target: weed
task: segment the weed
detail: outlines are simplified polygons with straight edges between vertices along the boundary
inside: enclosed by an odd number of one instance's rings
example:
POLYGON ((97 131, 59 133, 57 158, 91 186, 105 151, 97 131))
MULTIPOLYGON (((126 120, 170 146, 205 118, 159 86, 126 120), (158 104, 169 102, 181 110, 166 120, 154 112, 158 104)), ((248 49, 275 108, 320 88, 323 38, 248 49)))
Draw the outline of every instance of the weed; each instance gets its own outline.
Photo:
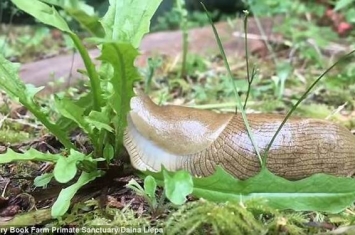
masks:
POLYGON ((150 208, 152 214, 155 215, 160 214, 162 210, 163 212, 162 203, 164 199, 163 194, 162 195, 162 199, 158 200, 160 201, 159 205, 156 198, 156 194, 157 186, 155 179, 151 176, 147 176, 144 180, 144 188, 143 188, 133 179, 132 178, 126 186, 126 187, 131 189, 138 195, 144 197, 146 201, 147 201, 150 208))
POLYGON ((79 1, 73 1, 69 4, 60 1, 55 4, 70 14, 96 38, 91 40, 101 47, 101 57, 102 65, 97 69, 78 35, 71 30, 66 22, 55 9, 50 7, 42 1, 35 1, 31 2, 20 0, 13 0, 14 4, 40 21, 59 29, 69 36, 83 59, 90 82, 90 92, 74 101, 65 97, 56 96, 54 106, 60 117, 54 123, 48 111, 40 106, 35 95, 40 89, 22 83, 18 76, 18 67, 0 56, 0 86, 10 98, 17 100, 24 106, 64 145, 67 156, 46 154, 31 149, 23 154, 16 153, 9 149, 1 158, 1 163, 24 160, 41 161, 49 161, 55 163, 53 174, 46 178, 48 182, 52 177, 61 183, 66 183, 73 179, 78 171, 81 172, 77 182, 62 190, 52 209, 52 217, 60 217, 67 211, 70 205, 70 200, 81 187, 105 173, 97 168, 98 162, 109 161, 120 152, 130 99, 133 95, 133 83, 140 77, 132 62, 138 54, 137 48, 143 35, 148 32, 150 19, 161 1, 159 0, 154 1, 142 7, 140 3, 128 1, 129 3, 121 5, 114 1, 110 1, 110 6, 107 13, 101 20, 94 18, 85 11, 74 11, 79 1), (88 155, 78 152, 69 138, 69 133, 74 128, 81 128, 90 140, 94 148, 94 152, 88 155), (140 14, 145 20, 134 18, 140 14), (130 24, 124 24, 129 20, 130 24))

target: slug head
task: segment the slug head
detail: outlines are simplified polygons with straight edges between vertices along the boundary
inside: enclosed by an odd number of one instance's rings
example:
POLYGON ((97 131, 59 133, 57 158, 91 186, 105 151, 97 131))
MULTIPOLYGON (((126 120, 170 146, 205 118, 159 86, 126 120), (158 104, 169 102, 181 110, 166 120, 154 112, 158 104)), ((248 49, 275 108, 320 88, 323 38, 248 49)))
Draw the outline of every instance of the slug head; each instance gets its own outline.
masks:
POLYGON ((131 98, 131 110, 128 116, 128 120, 139 133, 153 144, 166 151, 174 154, 185 155, 192 154, 203 150, 209 147, 225 128, 234 114, 218 114, 212 111, 202 110, 179 106, 169 105, 161 107, 157 105, 145 94, 139 92, 138 96, 131 98))

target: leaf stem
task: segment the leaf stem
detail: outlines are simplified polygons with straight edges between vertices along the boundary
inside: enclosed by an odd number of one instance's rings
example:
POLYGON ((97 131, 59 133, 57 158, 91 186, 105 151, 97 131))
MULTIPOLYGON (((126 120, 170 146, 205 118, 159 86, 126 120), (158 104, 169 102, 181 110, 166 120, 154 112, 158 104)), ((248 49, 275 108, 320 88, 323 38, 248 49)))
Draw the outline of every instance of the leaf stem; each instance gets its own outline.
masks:
POLYGON ((82 58, 89 77, 90 81, 93 99, 93 109, 97 111, 100 111, 101 106, 102 102, 101 93, 101 89, 100 84, 99 77, 95 69, 95 67, 88 53, 87 49, 86 49, 77 35, 73 33, 69 33, 69 35, 72 39, 82 58))

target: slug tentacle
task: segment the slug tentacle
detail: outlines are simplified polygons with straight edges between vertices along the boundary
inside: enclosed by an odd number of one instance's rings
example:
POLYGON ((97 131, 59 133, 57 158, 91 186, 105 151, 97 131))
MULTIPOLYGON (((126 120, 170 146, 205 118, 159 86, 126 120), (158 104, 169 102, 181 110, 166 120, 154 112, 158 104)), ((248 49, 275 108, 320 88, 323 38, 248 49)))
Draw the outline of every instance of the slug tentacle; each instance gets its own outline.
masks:
MULTIPOLYGON (((169 170, 185 169, 198 176, 207 176, 213 174, 217 165, 221 165, 226 171, 240 179, 245 179, 255 175, 260 171, 261 167, 246 130, 241 115, 233 114, 218 114, 212 111, 202 110, 179 106, 159 106, 153 103, 148 96, 141 94, 131 100, 131 110, 128 116, 128 125, 125 132, 124 143, 134 167, 140 170, 160 171, 162 164, 169 170)), ((281 130, 269 151, 267 161, 267 168, 277 175, 293 180, 304 178, 316 173, 325 173, 340 176, 346 176, 355 169, 355 137, 347 129, 332 122, 308 118, 304 119, 295 117, 289 119, 281 130)), ((247 115, 256 143, 263 154, 272 137, 281 123, 284 117, 279 115, 261 114, 251 114, 247 115)))

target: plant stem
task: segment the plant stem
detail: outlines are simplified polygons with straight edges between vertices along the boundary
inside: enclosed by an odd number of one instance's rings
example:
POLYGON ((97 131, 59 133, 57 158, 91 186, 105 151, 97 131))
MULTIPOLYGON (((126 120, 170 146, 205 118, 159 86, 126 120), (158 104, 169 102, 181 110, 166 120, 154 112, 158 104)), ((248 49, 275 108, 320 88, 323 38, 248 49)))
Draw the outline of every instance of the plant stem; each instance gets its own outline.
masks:
POLYGON ((150 88, 153 77, 154 76, 155 68, 153 65, 152 58, 148 58, 148 74, 145 79, 145 88, 144 90, 146 94, 149 94, 150 92, 150 88))
POLYGON ((244 19, 244 32, 245 36, 244 40, 245 46, 245 51, 246 65, 247 73, 248 89, 246 94, 246 98, 244 104, 243 109, 246 109, 246 105, 248 100, 251 88, 251 86, 254 76, 254 69, 253 67, 253 72, 252 77, 250 77, 249 60, 248 46, 248 42, 247 35, 248 35, 247 30, 247 25, 249 12, 248 11, 244 11, 245 16, 244 19))
POLYGON ((244 104, 243 109, 246 109, 246 107, 249 97, 251 90, 251 86, 256 74, 255 68, 253 66, 253 69, 250 81, 248 79, 248 86, 245 100, 244 104))
POLYGON ((93 99, 93 109, 97 111, 100 111, 101 106, 102 102, 101 94, 101 90, 99 78, 88 52, 77 35, 73 33, 69 33, 69 35, 72 39, 82 58, 89 77, 90 81, 93 99))
POLYGON ((244 17, 244 31, 245 37, 244 41, 245 45, 245 50, 244 48, 245 52, 246 63, 247 73, 247 79, 250 84, 250 80, 249 63, 249 58, 248 47, 247 30, 247 18, 249 14, 249 12, 248 11, 244 11, 245 16, 244 17))
POLYGON ((180 77, 185 76, 186 70, 187 57, 188 47, 188 36, 187 21, 186 16, 187 18, 187 12, 185 8, 185 0, 176 0, 177 4, 177 7, 179 11, 181 16, 181 20, 180 27, 182 29, 183 39, 183 47, 182 64, 180 73, 180 77))
POLYGON ((275 133, 266 149, 265 153, 266 153, 263 160, 266 161, 267 155, 271 147, 277 136, 286 122, 299 105, 306 97, 316 84, 332 69, 342 61, 346 59, 355 52, 355 50, 353 50, 347 54, 343 56, 331 66, 316 79, 312 84, 301 97, 292 108, 288 113, 284 119, 275 133))
POLYGON ((264 166, 259 150, 255 143, 251 130, 250 126, 247 119, 245 111, 242 104, 241 99, 237 91, 237 89, 233 79, 233 76, 227 59, 220 39, 217 31, 212 21, 211 17, 204 4, 201 1, 201 4, 203 7, 209 20, 216 38, 218 46, 224 61, 226 67, 230 78, 233 85, 235 96, 237 101, 238 109, 240 109, 242 115, 243 121, 247 130, 248 135, 255 151, 260 162, 261 166, 264 166))

